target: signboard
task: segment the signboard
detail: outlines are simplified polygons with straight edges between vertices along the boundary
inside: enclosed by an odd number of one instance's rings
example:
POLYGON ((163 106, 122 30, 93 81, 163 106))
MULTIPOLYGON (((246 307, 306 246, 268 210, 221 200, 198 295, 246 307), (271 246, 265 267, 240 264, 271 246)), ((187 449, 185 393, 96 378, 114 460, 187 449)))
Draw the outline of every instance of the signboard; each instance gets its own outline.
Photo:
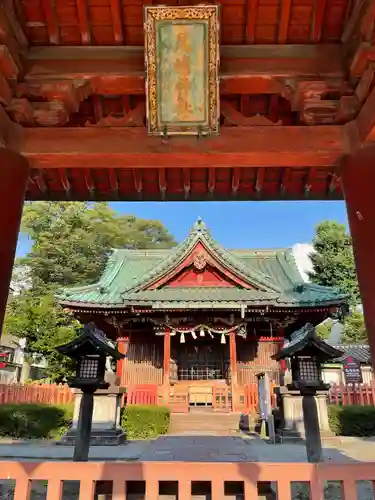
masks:
POLYGON ((351 356, 345 358, 343 363, 343 367, 346 384, 359 384, 363 382, 362 375, 361 366, 359 361, 351 356))
POLYGON ((218 5, 178 6, 169 7, 164 5, 156 6, 148 5, 144 7, 146 82, 146 104, 148 131, 153 135, 191 134, 196 135, 217 135, 219 130, 219 35, 218 26, 219 14, 218 5))
POLYGON ((272 409, 269 377, 267 373, 261 373, 257 374, 258 386, 258 394, 259 413, 263 424, 265 424, 266 421, 268 425, 268 435, 272 443, 275 443, 275 437, 274 418, 272 413, 272 409))
POLYGON ((6 367, 7 363, 4 362, 4 360, 8 358, 8 354, 6 353, 0 353, 0 369, 2 369, 6 367))
POLYGON ((267 392, 268 388, 265 383, 265 378, 263 375, 259 375, 261 376, 258 376, 258 397, 259 409, 259 413, 261 420, 267 420, 268 418, 269 413, 268 402, 268 394, 267 392))

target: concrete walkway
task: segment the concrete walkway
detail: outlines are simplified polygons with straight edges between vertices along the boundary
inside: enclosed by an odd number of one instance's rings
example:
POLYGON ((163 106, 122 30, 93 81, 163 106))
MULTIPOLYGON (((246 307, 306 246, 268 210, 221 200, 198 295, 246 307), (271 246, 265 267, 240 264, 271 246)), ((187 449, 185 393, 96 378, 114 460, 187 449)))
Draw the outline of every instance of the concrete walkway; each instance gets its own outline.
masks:
MULTIPOLYGON (((258 439, 225 436, 221 437, 213 436, 164 436, 152 441, 133 441, 119 447, 92 447, 90 451, 90 460, 101 461, 111 460, 118 461, 186 461, 217 462, 306 462, 306 453, 304 444, 290 444, 274 445, 268 444, 258 439)), ((71 460, 73 455, 73 447, 57 446, 53 442, 35 443, 14 443, 0 444, 0 460, 71 460)), ((375 442, 370 440, 357 440, 340 443, 334 440, 324 444, 324 459, 333 463, 375 462, 375 442)))

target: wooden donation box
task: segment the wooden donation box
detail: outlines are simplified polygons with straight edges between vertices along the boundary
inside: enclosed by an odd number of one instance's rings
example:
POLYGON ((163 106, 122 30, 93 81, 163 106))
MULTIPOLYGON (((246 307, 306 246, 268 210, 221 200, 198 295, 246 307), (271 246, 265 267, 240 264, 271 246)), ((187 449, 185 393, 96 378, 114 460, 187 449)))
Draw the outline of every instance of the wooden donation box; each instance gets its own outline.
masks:
POLYGON ((200 135, 216 135, 219 130, 219 48, 218 5, 199 5, 188 7, 144 6, 145 30, 146 101, 148 129, 149 134, 166 136, 179 134, 200 135))

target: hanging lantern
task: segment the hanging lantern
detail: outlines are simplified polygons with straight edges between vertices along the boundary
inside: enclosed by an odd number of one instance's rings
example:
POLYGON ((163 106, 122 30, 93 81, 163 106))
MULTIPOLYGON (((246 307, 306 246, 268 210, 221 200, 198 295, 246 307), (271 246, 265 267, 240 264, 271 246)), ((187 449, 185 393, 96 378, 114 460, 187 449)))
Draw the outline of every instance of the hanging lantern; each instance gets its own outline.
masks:
POLYGON ((185 343, 185 336, 183 332, 182 332, 180 336, 180 343, 185 343))
POLYGON ((224 336, 224 334, 221 334, 221 344, 226 344, 225 334, 224 336))
POLYGON ((204 337, 205 336, 205 332, 203 328, 203 326, 200 330, 200 337, 204 337))
POLYGON ((192 334, 193 339, 197 339, 197 335, 196 335, 195 331, 191 331, 191 336, 192 334))

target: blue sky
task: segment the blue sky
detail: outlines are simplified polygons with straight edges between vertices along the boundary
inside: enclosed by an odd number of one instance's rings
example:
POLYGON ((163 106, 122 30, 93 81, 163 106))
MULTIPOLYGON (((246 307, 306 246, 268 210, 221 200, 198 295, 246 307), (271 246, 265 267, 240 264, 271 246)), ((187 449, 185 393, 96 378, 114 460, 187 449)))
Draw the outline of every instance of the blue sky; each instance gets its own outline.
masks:
MULTIPOLYGON (((314 235, 314 228, 316 224, 325 219, 335 220, 341 223, 348 224, 344 202, 327 201, 323 202, 301 201, 303 202, 191 202, 187 203, 133 202, 124 202, 112 203, 111 206, 120 213, 134 214, 138 217, 160 219, 179 242, 185 238, 190 228, 200 215, 210 228, 213 235, 222 245, 228 248, 264 248, 289 247, 296 243, 309 243, 314 235)), ((24 235, 20 234, 17 252, 18 256, 24 255, 29 249, 31 244, 24 235)))

